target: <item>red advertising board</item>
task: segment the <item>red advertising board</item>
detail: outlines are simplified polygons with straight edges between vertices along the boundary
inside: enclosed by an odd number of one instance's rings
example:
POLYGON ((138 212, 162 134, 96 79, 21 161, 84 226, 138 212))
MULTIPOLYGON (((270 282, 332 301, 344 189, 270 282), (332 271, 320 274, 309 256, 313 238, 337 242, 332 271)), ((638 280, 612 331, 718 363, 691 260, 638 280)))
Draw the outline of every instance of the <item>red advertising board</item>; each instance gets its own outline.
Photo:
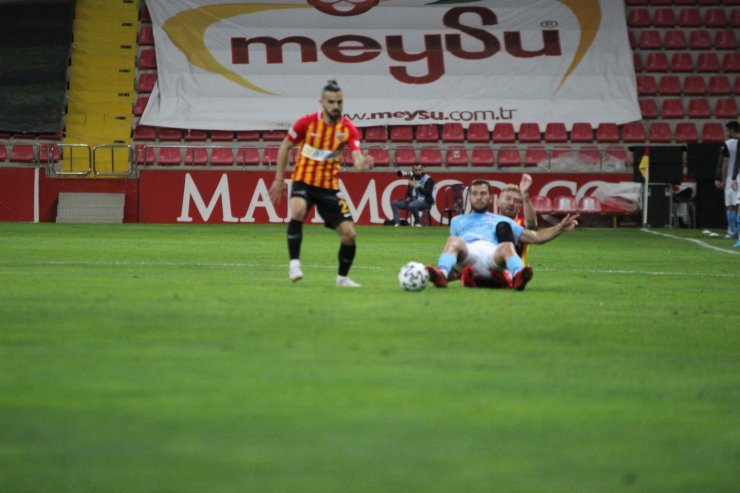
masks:
POLYGON ((32 222, 38 220, 39 172, 39 168, 0 168, 0 221, 11 221, 32 222))

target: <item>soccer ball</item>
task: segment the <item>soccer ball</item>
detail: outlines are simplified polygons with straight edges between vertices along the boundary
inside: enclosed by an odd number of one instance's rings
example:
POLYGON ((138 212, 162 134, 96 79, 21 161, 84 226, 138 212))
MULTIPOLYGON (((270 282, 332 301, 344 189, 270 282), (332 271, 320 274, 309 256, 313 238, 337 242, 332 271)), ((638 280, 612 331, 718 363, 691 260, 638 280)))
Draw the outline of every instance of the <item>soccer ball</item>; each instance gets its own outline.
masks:
POLYGON ((408 291, 420 291, 424 289, 428 283, 429 279, 429 273, 424 265, 415 261, 410 261, 402 267, 398 275, 398 279, 401 289, 408 291))

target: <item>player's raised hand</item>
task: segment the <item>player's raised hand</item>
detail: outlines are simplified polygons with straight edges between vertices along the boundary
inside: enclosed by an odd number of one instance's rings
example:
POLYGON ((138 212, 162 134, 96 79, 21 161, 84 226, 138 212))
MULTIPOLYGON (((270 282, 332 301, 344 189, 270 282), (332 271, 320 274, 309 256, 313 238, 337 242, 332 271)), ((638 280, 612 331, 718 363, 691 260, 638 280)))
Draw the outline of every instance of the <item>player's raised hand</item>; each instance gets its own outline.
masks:
POLYGON ((578 214, 568 214, 561 220, 560 225, 563 231, 571 231, 575 229, 578 225, 577 219, 581 216, 578 214))
POLYGON ((527 195, 530 188, 532 184, 532 179, 531 175, 525 173, 525 174, 522 175, 519 186, 520 191, 523 195, 527 195))

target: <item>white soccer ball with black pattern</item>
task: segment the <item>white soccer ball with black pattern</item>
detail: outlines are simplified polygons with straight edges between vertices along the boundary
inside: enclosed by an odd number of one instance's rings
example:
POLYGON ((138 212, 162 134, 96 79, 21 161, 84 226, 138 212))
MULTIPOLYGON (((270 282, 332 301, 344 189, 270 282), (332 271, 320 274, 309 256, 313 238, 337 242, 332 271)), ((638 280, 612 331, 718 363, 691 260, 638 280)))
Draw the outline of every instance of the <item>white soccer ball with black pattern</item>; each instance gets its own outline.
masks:
POLYGON ((419 262, 414 261, 410 261, 402 267, 398 275, 398 279, 401 289, 408 291, 421 291, 426 287, 429 281, 429 274, 425 266, 419 262))

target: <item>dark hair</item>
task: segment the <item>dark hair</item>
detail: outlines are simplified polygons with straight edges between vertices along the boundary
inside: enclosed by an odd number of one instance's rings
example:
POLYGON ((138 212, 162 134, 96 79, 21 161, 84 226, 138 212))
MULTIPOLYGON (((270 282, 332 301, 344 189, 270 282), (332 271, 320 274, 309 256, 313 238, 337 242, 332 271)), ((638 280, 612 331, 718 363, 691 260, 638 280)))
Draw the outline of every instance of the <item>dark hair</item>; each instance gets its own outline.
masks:
POLYGON ((490 193, 491 187, 490 183, 486 180, 482 179, 476 179, 472 181, 470 186, 473 187, 471 186, 485 185, 490 193))
POLYGON ((737 121, 729 121, 729 122, 725 124, 725 128, 733 132, 740 132, 740 123, 737 121))
POLYGON ((327 84, 323 87, 322 91, 322 95, 323 97, 323 93, 327 91, 332 92, 340 92, 341 90, 336 80, 331 79, 327 81, 327 84))

